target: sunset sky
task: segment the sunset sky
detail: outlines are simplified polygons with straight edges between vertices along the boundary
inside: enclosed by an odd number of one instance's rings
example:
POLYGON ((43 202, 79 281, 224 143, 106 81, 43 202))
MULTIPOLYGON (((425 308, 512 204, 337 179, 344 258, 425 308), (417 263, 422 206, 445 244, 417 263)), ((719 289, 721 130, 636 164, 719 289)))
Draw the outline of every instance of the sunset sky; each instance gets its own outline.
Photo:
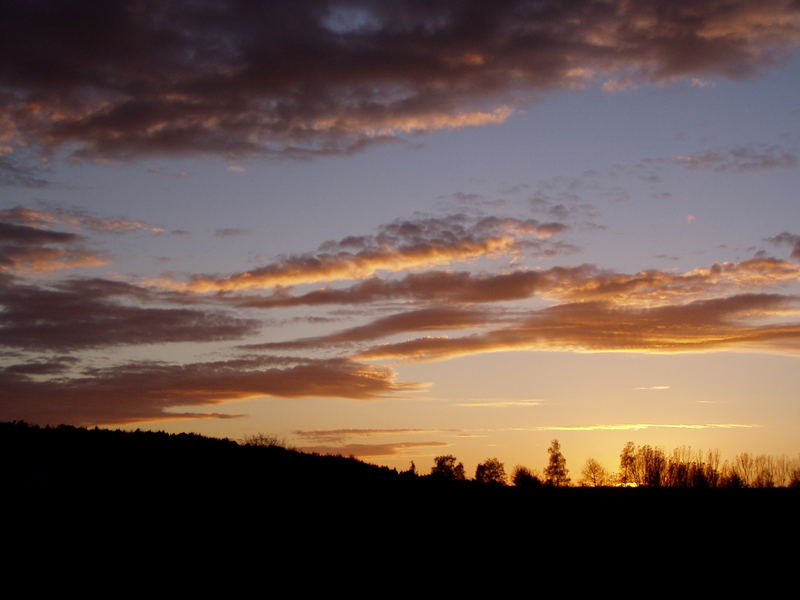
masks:
POLYGON ((0 11, 0 351, 0 420, 197 432, 236 440, 263 431, 299 448, 357 456, 371 462, 427 472, 437 454, 456 454, 470 474, 487 457, 542 470, 551 438, 559 438, 574 480, 588 456, 614 470, 624 442, 738 452, 798 455, 800 449, 800 4, 794 0, 528 1, 402 0, 122 2, 7 2, 0 11))

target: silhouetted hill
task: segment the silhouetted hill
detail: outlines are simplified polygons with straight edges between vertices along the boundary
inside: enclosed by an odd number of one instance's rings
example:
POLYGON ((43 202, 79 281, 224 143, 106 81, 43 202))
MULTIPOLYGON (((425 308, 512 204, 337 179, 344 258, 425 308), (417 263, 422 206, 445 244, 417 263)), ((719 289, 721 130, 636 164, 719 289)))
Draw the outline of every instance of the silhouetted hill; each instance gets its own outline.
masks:
POLYGON ((299 535, 347 535, 412 537, 420 532, 446 536, 505 535, 511 530, 520 535, 595 536, 624 535, 720 535, 733 537, 742 525, 756 520, 764 530, 795 532, 800 489, 708 489, 520 488, 482 484, 472 481, 451 481, 405 473, 349 458, 308 454, 277 446, 250 446, 197 435, 142 431, 129 432, 71 427, 39 427, 18 423, 0 423, 3 499, 53 522, 78 522, 87 515, 115 513, 115 519, 145 523, 152 514, 192 522, 212 515, 245 532, 255 523, 293 529, 299 535))

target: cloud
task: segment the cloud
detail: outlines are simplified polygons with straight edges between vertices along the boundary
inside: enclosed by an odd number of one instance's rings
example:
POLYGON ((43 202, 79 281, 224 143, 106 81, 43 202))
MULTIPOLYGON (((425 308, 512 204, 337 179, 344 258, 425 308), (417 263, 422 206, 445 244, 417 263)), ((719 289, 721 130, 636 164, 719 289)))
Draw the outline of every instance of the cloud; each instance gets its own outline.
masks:
POLYGON ((731 171, 741 173, 781 168, 794 168, 799 164, 797 155, 779 146, 752 146, 750 147, 742 147, 720 152, 706 152, 702 154, 681 156, 675 157, 674 162, 679 165, 694 169, 708 168, 719 172, 731 171))
POLYGON ((778 245, 788 245, 792 246, 791 256, 794 258, 800 259, 800 235, 791 234, 787 232, 784 232, 773 237, 767 239, 768 242, 778 245))
POLYGON ((340 446, 311 446, 298 448, 302 451, 323 454, 345 456, 365 457, 395 455, 403 455, 408 454, 408 450, 420 448, 424 448, 448 446, 448 443, 442 442, 431 441, 429 442, 393 442, 381 444, 359 444, 357 443, 340 446))
POLYGON ((223 238, 227 237, 234 237, 249 234, 250 230, 242 228, 223 228, 214 230, 214 236, 223 238))
POLYGON ((524 430, 545 431, 635 431, 649 429, 690 429, 694 430, 707 429, 728 429, 751 428, 758 427, 758 425, 744 424, 656 424, 641 423, 637 424, 606 424, 575 426, 550 426, 536 427, 524 430))
POLYGON ((347 329, 324 336, 309 337, 291 341, 246 345, 241 348, 257 350, 312 349, 327 345, 366 341, 411 331, 444 330, 470 328, 487 324, 503 317, 486 311, 469 310, 457 308, 430 308, 404 312, 377 319, 366 325, 347 329))
POLYGON ((582 265, 575 267, 554 267, 541 271, 521 270, 498 274, 474 274, 469 272, 431 271, 409 274, 399 279, 371 278, 346 288, 315 290, 301 295, 293 296, 281 290, 269 296, 229 296, 217 299, 241 307, 265 309, 308 305, 345 304, 359 304, 397 300, 418 304, 468 304, 519 300, 538 295, 548 299, 573 301, 580 300, 608 300, 621 305, 655 305, 701 297, 714 293, 750 290, 766 286, 787 284, 800 281, 800 267, 795 263, 768 257, 758 257, 736 263, 726 262, 681 273, 659 270, 649 270, 631 274, 602 270, 593 265, 582 265))
POLYGON ((561 304, 537 311, 512 326, 462 337, 428 337, 372 347, 356 355, 361 360, 400 359, 421 360, 440 360, 469 354, 519 350, 561 350, 585 352, 696 352, 731 349, 749 351, 800 352, 800 322, 774 323, 777 317, 797 315, 800 308, 800 297, 769 294, 744 294, 729 297, 695 301, 686 304, 659 306, 648 308, 619 306, 602 301, 561 304))
POLYGON ((633 389, 640 391, 661 391, 668 390, 672 387, 668 385, 654 385, 652 386, 636 387, 633 389))
POLYGON ((11 365, 0 369, 2 372, 10 374, 33 375, 50 375, 62 373, 68 370, 70 367, 79 362, 79 359, 69 356, 56 356, 48 360, 38 361, 33 361, 11 365))
POLYGON ((712 81, 705 80, 697 77, 693 77, 690 82, 692 87, 698 87, 702 88, 715 87, 715 83, 712 81))
POLYGON ((52 231, 0 221, 0 272, 45 272, 70 268, 99 266, 108 263, 107 258, 93 251, 86 249, 83 245, 86 240, 76 234, 52 231))
POLYGON ((482 400, 475 400, 467 402, 455 403, 453 405, 458 407, 479 408, 489 407, 494 408, 503 408, 526 407, 540 406, 545 402, 541 400, 513 400, 491 399, 486 399, 482 400))
POLYGON ((317 396, 361 400, 375 399, 414 389, 415 385, 396 382, 394 372, 389 369, 342 360, 314 361, 296 360, 293 366, 269 366, 273 363, 288 363, 267 357, 262 359, 182 364, 149 363, 131 363, 113 367, 89 370, 85 376, 37 381, 18 373, 0 373, 0 386, 4 391, 0 406, 0 420, 22 420, 39 424, 99 425, 173 419, 222 418, 230 415, 198 412, 175 412, 174 408, 190 406, 210 406, 225 402, 263 396, 293 398, 317 396))
POLYGON ((40 177, 41 168, 33 167, 22 165, 8 156, 3 156, 2 148, 0 151, 0 186, 33 188, 34 189, 49 187, 52 183, 48 180, 40 177))
POLYGON ((262 4, 233 1, 164 3, 147 0, 122 4, 86 1, 65 5, 54 0, 17 3, 5 10, 0 43, 1 55, 15 58, 0 76, 0 145, 37 146, 47 151, 69 146, 77 157, 126 157, 150 154, 193 154, 289 156, 303 157, 352 152, 402 135, 504 122, 515 108, 553 90, 584 88, 602 79, 638 85, 704 77, 739 78, 751 76, 787 59, 798 44, 798 11, 793 0, 729 1, 708 0, 633 2, 622 0, 569 2, 512 0, 502 3, 448 1, 422 3, 411 0, 333 0, 324 3, 277 0, 262 4))
POLYGON ((296 430, 292 432, 294 435, 321 443, 337 443, 353 437, 359 438, 364 437, 368 438, 383 435, 435 433, 446 431, 441 429, 399 428, 389 429, 349 428, 344 429, 333 429, 323 430, 319 429, 309 430, 296 430))
POLYGON ((21 206, 17 206, 9 209, 0 210, 0 220, 11 223, 48 228, 53 225, 66 225, 78 229, 87 229, 98 232, 109 233, 126 233, 139 230, 144 230, 153 233, 164 233, 164 229, 142 220, 135 220, 123 218, 111 219, 96 217, 79 208, 69 208, 51 207, 46 210, 33 209, 21 206))
POLYGON ((381 269, 396 272, 447 263, 502 255, 530 249, 541 250, 542 241, 565 230, 565 226, 558 223, 542 223, 533 219, 485 217, 477 219, 458 214, 445 217, 398 221, 381 227, 376 235, 352 236, 324 243, 317 252, 287 257, 262 267, 228 276, 196 275, 186 284, 165 277, 152 283, 168 287, 199 292, 246 290, 369 277, 381 269))
POLYGON ((161 298, 142 288, 124 283, 98 279, 77 279, 54 283, 48 286, 23 285, 9 281, 0 283, 0 346, 46 351, 62 351, 134 344, 148 344, 191 341, 197 342, 236 339, 258 331, 260 324, 257 320, 237 318, 221 312, 201 310, 168 308, 146 308, 133 305, 131 301, 155 301, 161 298))
POLYGON ((409 274, 400 279, 388 279, 373 277, 346 288, 338 289, 322 289, 295 296, 280 292, 267 297, 251 296, 230 297, 229 301, 244 307, 265 308, 275 308, 292 306, 338 304, 358 304, 394 300, 404 300, 416 303, 455 303, 464 304, 507 301, 527 298, 537 292, 551 288, 551 274, 580 272, 580 267, 576 269, 566 268, 557 268, 542 272, 537 271, 521 270, 495 275, 478 275, 464 271, 456 272, 435 270, 409 274))

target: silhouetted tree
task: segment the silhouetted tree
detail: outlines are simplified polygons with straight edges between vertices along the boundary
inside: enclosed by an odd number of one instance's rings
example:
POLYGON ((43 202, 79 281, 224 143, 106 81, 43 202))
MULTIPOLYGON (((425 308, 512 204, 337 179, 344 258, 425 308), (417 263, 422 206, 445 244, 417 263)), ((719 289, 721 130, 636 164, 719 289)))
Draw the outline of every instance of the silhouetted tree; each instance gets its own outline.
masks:
POLYGON ((532 471, 526 467, 517 465, 514 470, 512 478, 512 482, 514 486, 522 488, 537 488, 542 486, 542 483, 539 477, 532 471))
POLYGON ((607 485, 610 479, 607 470, 596 460, 590 457, 586 462, 582 471, 582 478, 580 483, 585 486, 598 487, 607 485))
POLYGON ((620 460, 619 481, 624 486, 635 482, 635 455, 636 455, 634 443, 629 441, 624 447, 620 455, 620 460))
POLYGON ((465 480, 464 466, 461 462, 456 463, 457 458, 453 455, 442 455, 434 458, 434 465, 431 471, 431 475, 440 478, 450 480, 465 480))
POLYGON ((570 480, 566 466, 566 460, 560 449, 560 442, 555 438, 548 449, 549 457, 549 463, 544 472, 547 484, 557 487, 565 486, 569 485, 570 480))
POLYGON ((646 445, 638 448, 636 455, 636 465, 637 475, 641 478, 637 483, 653 487, 657 487, 661 486, 666 466, 666 459, 663 452, 660 448, 656 448, 646 445))
POLYGON ((481 483, 492 484, 506 485, 506 475, 504 469, 504 465, 497 458, 490 458, 476 467, 475 480, 481 483))

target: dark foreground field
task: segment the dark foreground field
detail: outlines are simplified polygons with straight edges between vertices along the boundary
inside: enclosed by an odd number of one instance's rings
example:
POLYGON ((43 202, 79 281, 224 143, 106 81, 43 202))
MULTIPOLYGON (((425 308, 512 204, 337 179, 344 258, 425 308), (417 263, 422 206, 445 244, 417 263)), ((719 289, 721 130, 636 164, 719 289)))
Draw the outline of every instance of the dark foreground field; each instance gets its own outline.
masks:
POLYGON ((247 446, 197 435, 115 431, 69 427, 41 428, 18 423, 0 423, 3 501, 7 518, 36 526, 84 528, 101 525, 115 530, 162 531, 165 524, 174 530, 222 534, 221 527, 239 540, 252 536, 266 544, 289 543, 294 546, 322 538, 335 542, 361 540, 368 545, 379 540, 439 540, 441 544, 479 539, 526 540, 525 545, 553 543, 592 549, 610 543, 638 544, 659 542, 700 550, 712 540, 723 545, 770 538, 796 539, 800 489, 683 489, 555 488, 523 489, 485 485, 470 481, 452 482, 397 471, 347 458, 307 454, 276 446, 247 446))

